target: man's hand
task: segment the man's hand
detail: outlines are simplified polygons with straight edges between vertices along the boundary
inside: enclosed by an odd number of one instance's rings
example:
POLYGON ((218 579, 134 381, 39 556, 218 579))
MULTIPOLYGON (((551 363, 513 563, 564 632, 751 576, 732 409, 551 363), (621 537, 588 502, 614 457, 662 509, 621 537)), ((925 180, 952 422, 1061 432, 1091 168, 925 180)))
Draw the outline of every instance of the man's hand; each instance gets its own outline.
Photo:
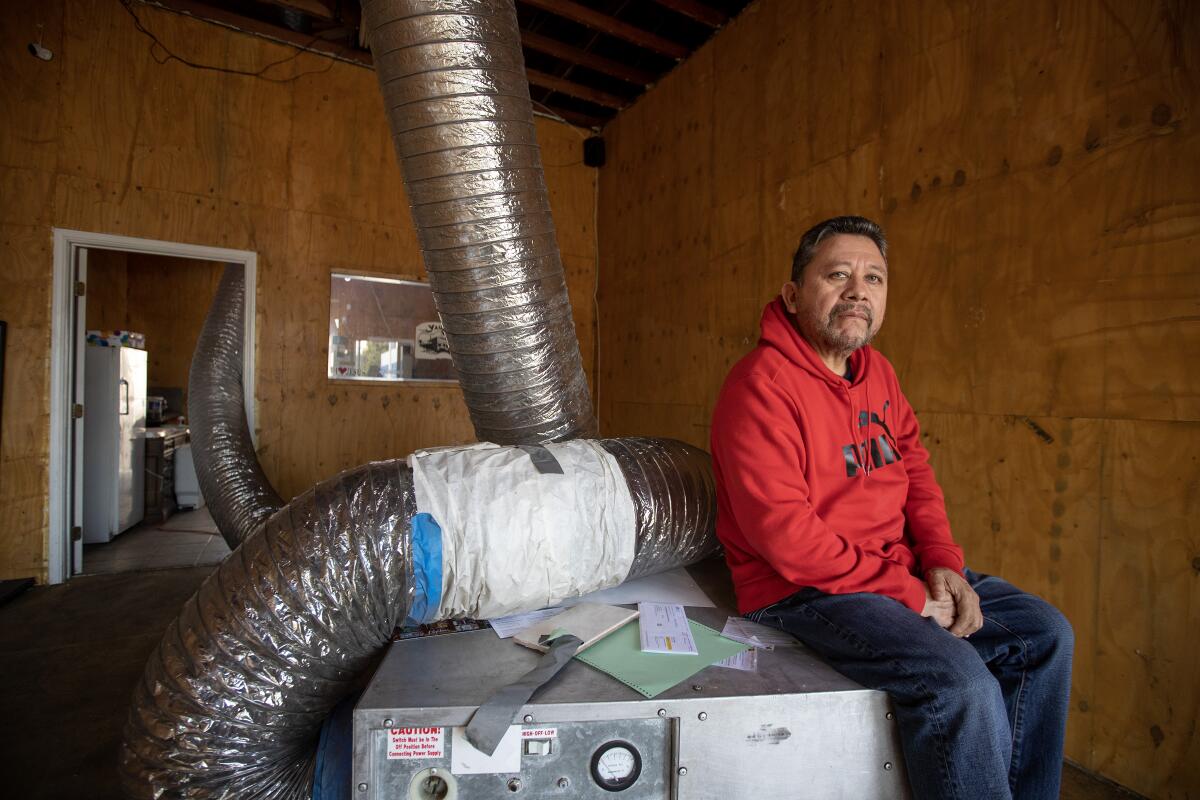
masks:
POLYGON ((933 568, 926 573, 926 604, 922 615, 932 617, 952 634, 959 637, 966 637, 982 628, 983 619, 978 596, 964 578, 954 570, 943 568, 933 568), (948 618, 945 611, 948 605, 950 609, 948 618))
POLYGON ((952 600, 947 598, 939 600, 935 599, 931 592, 930 586, 925 584, 925 604, 921 613, 923 617, 933 618, 942 628, 950 628, 955 618, 955 606, 952 600))

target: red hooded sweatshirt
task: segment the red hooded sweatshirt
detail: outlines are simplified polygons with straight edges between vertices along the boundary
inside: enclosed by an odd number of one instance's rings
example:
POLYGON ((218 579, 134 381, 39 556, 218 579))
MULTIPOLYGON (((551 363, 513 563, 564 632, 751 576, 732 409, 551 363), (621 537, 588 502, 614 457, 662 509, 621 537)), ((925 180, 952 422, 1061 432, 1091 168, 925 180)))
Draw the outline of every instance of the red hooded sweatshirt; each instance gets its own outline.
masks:
POLYGON ((941 491, 920 440, 916 416, 900 389, 892 365, 868 345, 851 354, 851 380, 833 373, 799 333, 779 297, 764 309, 758 346, 734 366, 719 395, 714 414, 711 441, 718 500, 717 534, 724 546, 742 614, 765 607, 809 586, 827 593, 871 592, 892 597, 920 614, 925 602, 923 573, 938 566, 963 571, 962 551, 952 538, 941 491))

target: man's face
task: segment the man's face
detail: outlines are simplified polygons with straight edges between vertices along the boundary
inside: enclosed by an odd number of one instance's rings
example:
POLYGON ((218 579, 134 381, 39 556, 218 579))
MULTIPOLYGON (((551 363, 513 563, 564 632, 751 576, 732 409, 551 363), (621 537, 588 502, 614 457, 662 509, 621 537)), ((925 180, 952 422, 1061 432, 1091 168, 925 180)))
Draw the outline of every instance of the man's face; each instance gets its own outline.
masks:
POLYGON ((800 285, 790 282, 784 285, 782 295, 788 311, 795 314, 801 333, 822 354, 844 356, 867 344, 879 330, 884 318, 887 294, 887 267, 878 246, 867 236, 838 234, 823 239, 813 260, 805 267, 800 285))

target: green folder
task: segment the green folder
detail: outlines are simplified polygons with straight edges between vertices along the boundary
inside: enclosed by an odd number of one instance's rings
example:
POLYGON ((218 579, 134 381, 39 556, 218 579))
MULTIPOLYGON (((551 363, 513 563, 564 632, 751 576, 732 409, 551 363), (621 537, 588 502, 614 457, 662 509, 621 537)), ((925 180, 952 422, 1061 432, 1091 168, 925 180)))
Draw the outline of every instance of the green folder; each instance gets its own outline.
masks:
POLYGON ((693 620, 688 620, 699 655, 647 653, 641 650, 639 626, 636 620, 625 625, 579 654, 575 658, 610 675, 648 698, 652 698, 683 681, 705 668, 744 650, 749 650, 749 646, 723 637, 714 630, 693 620))

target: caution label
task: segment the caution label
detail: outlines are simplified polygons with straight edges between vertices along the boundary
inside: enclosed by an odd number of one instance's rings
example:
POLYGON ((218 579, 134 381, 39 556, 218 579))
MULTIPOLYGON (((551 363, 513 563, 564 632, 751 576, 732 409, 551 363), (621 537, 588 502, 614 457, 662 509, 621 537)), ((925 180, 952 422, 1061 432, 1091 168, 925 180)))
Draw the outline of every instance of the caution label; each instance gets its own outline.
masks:
POLYGON ((521 730, 521 739, 552 739, 557 737, 557 728, 553 727, 544 727, 542 728, 525 728, 521 730))
POLYGON ((444 744, 443 727, 419 728, 393 728, 388 731, 387 759, 423 759, 444 757, 444 744))

